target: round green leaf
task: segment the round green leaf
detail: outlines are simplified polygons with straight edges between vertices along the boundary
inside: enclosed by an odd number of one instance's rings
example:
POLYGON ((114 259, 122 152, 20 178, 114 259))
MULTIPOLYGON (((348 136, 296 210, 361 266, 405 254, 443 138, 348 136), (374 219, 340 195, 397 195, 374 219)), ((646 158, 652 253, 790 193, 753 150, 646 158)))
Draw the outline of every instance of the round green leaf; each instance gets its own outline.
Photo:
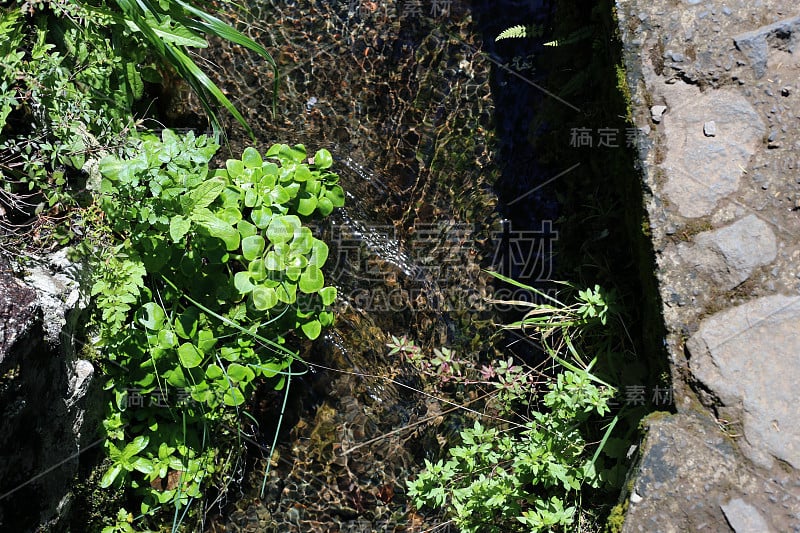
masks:
POLYGON ((262 256, 265 246, 265 239, 260 235, 251 235, 253 236, 245 237, 242 241, 242 250, 244 258, 250 261, 252 261, 262 256))
POLYGON ((310 229, 306 227, 301 227, 299 231, 295 231, 294 238, 291 242, 290 247, 291 252, 295 254, 305 254, 312 250, 314 238, 310 229))
POLYGON ((244 197, 244 203, 246 207, 251 208, 256 207, 260 205, 262 200, 261 196, 258 193, 251 189, 246 189, 244 197))
POLYGON ((285 282, 274 288, 276 292, 279 301, 289 304, 293 304, 296 300, 296 296, 297 286, 293 283, 285 282))
POLYGON ((181 364, 186 368, 193 368, 198 366, 202 361, 202 353, 192 344, 187 342, 182 344, 178 349, 178 354, 181 364))
POLYGON ((317 320, 312 320, 301 325, 301 328, 306 337, 312 340, 316 339, 320 335, 321 331, 321 323, 317 320))
POLYGON ((323 327, 326 327, 332 325, 334 320, 334 314, 329 311, 320 311, 318 318, 323 327))
POLYGON ((307 192, 302 194, 302 197, 298 201, 297 212, 301 215, 306 216, 310 216, 315 210, 317 206, 317 198, 313 195, 307 192))
POLYGON ((272 219, 272 214, 271 210, 264 208, 259 209, 254 209, 251 213, 251 219, 257 228, 263 229, 267 228, 270 224, 272 219))
POLYGON ((212 331, 208 329, 201 329, 198 334, 197 347, 201 353, 206 354, 210 352, 213 348, 217 341, 217 339, 214 335, 212 331))
POLYGON ((237 230, 243 239, 254 235, 258 232, 256 226, 245 220, 240 220, 236 225, 237 230))
POLYGON ((331 202, 334 207, 342 207, 345 202, 345 196, 342 187, 338 185, 334 185, 334 186, 326 191, 325 195, 331 202))
POLYGON ((252 282, 250 273, 246 271, 238 272, 234 275, 234 285, 240 294, 247 294, 253 290, 254 286, 252 282))
POLYGON ((266 269, 273 271, 279 271, 284 269, 284 264, 279 254, 275 251, 269 251, 266 256, 264 261, 266 269))
POLYGON ((160 347, 165 348, 169 348, 174 347, 177 343, 177 337, 175 333, 171 330, 167 329, 161 329, 158 333, 158 342, 160 347))
POLYGON ((324 276, 321 270, 315 264, 310 264, 305 270, 301 276, 298 284, 302 292, 309 294, 319 291, 324 285, 324 276))
POLYGON ((310 263, 320 268, 324 265, 328 257, 329 249, 326 243, 318 239, 314 239, 311 252, 310 263))
POLYGON ((332 201, 325 196, 323 196, 318 199, 317 209, 322 216, 327 216, 331 214, 334 207, 332 201))
POLYGON ((164 376, 167 380, 168 383, 178 388, 183 388, 187 386, 187 382, 184 374, 181 367, 177 367, 175 368, 164 372, 164 376))
POLYGON ((294 180, 298 182, 304 182, 311 178, 312 174, 306 165, 299 165, 295 170, 294 176, 294 180))
POLYGON ((319 290, 319 294, 322 300, 323 305, 327 306, 332 305, 335 300, 337 296, 337 288, 330 286, 329 287, 325 287, 319 290))
POLYGON ((269 198, 272 203, 281 205, 287 202, 291 197, 289 193, 285 190, 283 186, 277 186, 269 192, 269 198))
POLYGON ((333 159, 329 151, 325 149, 321 149, 316 152, 314 159, 314 165, 319 169, 326 169, 330 167, 333 163, 333 159))
POLYGON ((230 177, 234 180, 241 177, 244 172, 244 163, 240 160, 230 159, 226 161, 226 167, 230 177))
POLYGON ((315 196, 318 196, 321 189, 321 184, 319 180, 313 178, 308 180, 305 184, 304 190, 309 193, 315 196))
POLYGON ((175 323, 175 330, 179 337, 185 339, 189 339, 196 335, 199 321, 199 310, 193 306, 184 311, 181 315, 179 315, 175 323))
POLYGON ((259 310, 262 311, 270 309, 278 304, 278 297, 274 288, 259 286, 255 286, 252 292, 253 305, 259 310))
POLYGON ((277 243, 288 242, 293 237, 294 231, 293 227, 287 222, 287 216, 281 216, 277 217, 273 217, 267 229, 267 238, 273 243, 277 243))
POLYGON ((205 372, 206 377, 213 380, 222 377, 224 374, 222 368, 215 364, 210 364, 205 372))
POLYGON ((261 372, 264 377, 270 378, 276 375, 287 367, 286 363, 280 362, 268 362, 257 366, 257 367, 261 372))
POLYGON ((265 278, 267 274, 264 262, 261 258, 251 262, 248 266, 248 270, 251 276, 254 281, 261 281, 265 278))
POLYGON ((145 303, 140 310, 139 323, 146 327, 146 328, 154 331, 159 330, 162 328, 165 316, 164 310, 157 304, 153 302, 145 303))
POLYGON ((227 371, 229 377, 233 380, 240 383, 246 383, 254 379, 255 375, 253 370, 245 366, 241 365, 237 363, 232 363, 234 364, 229 365, 227 371))
POLYGON ((262 158, 258 151, 252 147, 247 147, 244 151, 242 157, 242 161, 247 168, 253 169, 262 166, 263 162, 262 158))
POLYGON ((229 385, 223 396, 223 401, 226 405, 231 406, 236 406, 240 405, 245 402, 245 398, 241 391, 238 387, 231 387, 229 385))

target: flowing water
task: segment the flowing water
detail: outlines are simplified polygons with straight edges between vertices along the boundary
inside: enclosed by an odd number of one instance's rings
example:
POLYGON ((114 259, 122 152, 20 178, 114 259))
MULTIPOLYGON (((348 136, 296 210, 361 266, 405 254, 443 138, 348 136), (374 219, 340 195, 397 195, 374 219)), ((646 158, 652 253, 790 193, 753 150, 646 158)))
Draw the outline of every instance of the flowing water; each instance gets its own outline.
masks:
MULTIPOLYGON (((397 355, 388 355, 391 336, 408 336, 426 350, 448 345, 472 360, 495 358, 493 312, 482 299, 491 293, 490 278, 480 270, 510 259, 497 251, 508 245, 509 227, 501 225, 496 189, 519 195, 537 169, 523 145, 510 142, 514 122, 530 121, 525 99, 498 115, 498 138, 493 133, 492 65, 497 59, 476 28, 474 6, 458 1, 353 0, 334 2, 255 0, 238 17, 252 37, 267 46, 279 63, 282 80, 275 117, 271 111, 271 69, 262 61, 222 45, 208 54, 218 79, 255 129, 260 149, 275 142, 304 143, 311 153, 324 146, 334 155, 348 204, 315 229, 332 248, 325 274, 340 289, 336 325, 301 353, 312 365, 309 373, 292 381, 292 397, 263 500, 259 496, 264 460, 243 468, 242 494, 228 494, 220 515, 208 527, 215 531, 422 531, 441 523, 438 517, 413 514, 405 497, 405 481, 419 471, 425 458, 434 459, 465 421, 465 416, 440 399, 424 394, 425 379, 397 355), (496 151, 511 163, 503 175, 492 159, 496 151)), ((269 449, 281 396, 262 391, 254 411, 262 426, 252 434, 253 451, 269 449)), ((530 222, 554 216, 544 199, 542 213, 522 202, 502 215, 530 222)), ((453 389, 452 402, 468 402, 470 393, 453 389)), ((248 139, 231 137, 231 149, 238 154, 248 139)), ((494 85, 513 83, 514 77, 495 76, 494 85)), ((504 29, 498 17, 486 34, 504 29)))

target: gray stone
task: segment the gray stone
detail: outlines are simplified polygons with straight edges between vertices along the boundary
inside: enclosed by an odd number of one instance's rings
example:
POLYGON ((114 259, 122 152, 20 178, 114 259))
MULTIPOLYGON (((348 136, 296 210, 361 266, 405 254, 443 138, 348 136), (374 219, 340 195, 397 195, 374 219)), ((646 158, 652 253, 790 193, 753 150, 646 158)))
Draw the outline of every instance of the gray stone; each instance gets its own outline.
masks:
POLYGON ((704 123, 703 130, 705 137, 712 137, 716 136, 716 123, 712 120, 713 121, 708 121, 704 123))
POLYGON ((25 280, 38 294, 38 301, 43 313, 43 323, 45 331, 45 338, 51 345, 58 345, 60 333, 67 323, 67 312, 75 308, 81 298, 80 285, 71 277, 62 273, 54 273, 49 269, 42 266, 33 267, 25 280))
POLYGON ((689 265, 691 269, 704 273, 716 284, 726 291, 737 286, 749 278, 755 268, 771 263, 777 257, 777 243, 776 238, 770 226, 755 215, 752 214, 728 226, 716 230, 700 233, 695 237, 693 245, 680 245, 678 249, 682 260, 689 265))
POLYGON ((724 517, 717 502, 717 495, 728 487, 727 477, 738 470, 735 451, 728 440, 723 437, 712 419, 697 412, 673 415, 659 414, 644 420, 648 432, 644 441, 623 529, 623 533, 678 533, 686 531, 703 531, 708 524, 724 523, 724 517))
POLYGON ((800 17, 792 17, 739 35, 734 38, 735 45, 747 58, 757 78, 763 77, 766 72, 769 52, 769 44, 768 40, 776 35, 789 36, 790 41, 789 52, 796 53, 800 40, 800 17))
POLYGON ((776 295, 757 299, 721 312, 703 320, 698 331, 685 344, 690 355, 689 366, 695 377, 713 391, 724 405, 740 409, 745 439, 741 443, 742 450, 757 464, 768 468, 773 466, 773 456, 796 468, 800 467, 800 427, 797 423, 796 387, 800 380, 800 336, 797 331, 800 320, 800 297, 776 295))
POLYGON ((664 119, 664 131, 668 148, 662 167, 666 172, 667 181, 662 190, 675 205, 682 216, 692 218, 700 217, 710 213, 720 200, 738 189, 741 177, 749 163, 750 158, 760 144, 766 129, 759 115, 745 97, 735 90, 729 89, 709 90, 701 93, 696 87, 680 83, 661 87, 671 112, 664 119), (703 132, 705 117, 714 116, 716 137, 706 137, 703 132))
POLYGON ((765 520, 760 514, 757 509, 740 498, 736 498, 721 506, 722 509, 728 522, 735 533, 768 533, 774 530, 769 526, 765 520))

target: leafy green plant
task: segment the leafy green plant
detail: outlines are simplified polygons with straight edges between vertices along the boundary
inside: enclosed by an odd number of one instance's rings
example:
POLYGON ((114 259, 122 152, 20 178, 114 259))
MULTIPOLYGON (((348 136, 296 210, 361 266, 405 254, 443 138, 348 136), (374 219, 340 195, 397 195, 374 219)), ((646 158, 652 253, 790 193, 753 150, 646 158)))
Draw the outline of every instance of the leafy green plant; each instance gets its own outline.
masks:
MULTIPOLYGON (((277 64, 265 48, 226 23, 196 5, 179 0, 164 0, 157 2, 146 0, 113 0, 121 12, 121 16, 111 10, 96 8, 85 2, 84 7, 110 16, 119 27, 139 32, 154 52, 175 69, 197 94, 216 131, 221 131, 219 120, 212 106, 212 99, 221 105, 253 136, 252 130, 235 106, 219 88, 199 67, 190 55, 189 48, 202 48, 207 46, 206 35, 223 39, 251 50, 266 60, 273 70, 273 98, 277 96, 278 80, 277 64)), ((275 103, 273 99, 273 112, 275 103)))
MULTIPOLYGON (((516 25, 502 31, 495 39, 495 42, 506 39, 531 38, 544 36, 545 31, 545 27, 541 25, 516 25)), ((570 33, 567 37, 550 41, 543 43, 545 46, 556 47, 569 45, 593 37, 593 27, 585 27, 570 33)))
POLYGON ((447 451, 448 458, 434 462, 426 461, 426 468, 413 480, 408 482, 409 495, 417 507, 441 508, 464 532, 521 531, 567 531, 575 525, 585 490, 617 490, 625 477, 627 441, 611 436, 625 410, 612 412, 612 402, 617 390, 593 371, 602 359, 619 358, 619 319, 615 293, 597 287, 581 290, 567 284, 568 292, 576 302, 566 304, 533 288, 495 273, 489 274, 538 296, 540 301, 490 301, 527 309, 524 318, 504 327, 521 330, 535 338, 553 363, 547 374, 508 358, 483 364, 478 370, 476 363, 457 357, 442 349, 429 356, 407 339, 392 338, 392 349, 420 368, 447 375, 442 383, 454 382, 464 386, 493 386, 496 393, 486 397, 488 410, 514 414, 524 424, 496 418, 495 427, 489 427, 476 420, 472 428, 462 430, 460 443, 447 451), (457 360, 459 372, 448 374, 453 360, 457 360))
POLYGON ((503 431, 485 427, 475 420, 474 427, 461 432, 462 445, 450 448, 448 461, 426 462, 426 469, 413 481, 408 483, 409 495, 416 506, 442 507, 448 510, 461 530, 467 532, 544 531, 555 527, 572 525, 576 507, 567 503, 575 499, 582 486, 600 484, 591 450, 580 431, 580 426, 591 414, 604 415, 609 411, 607 403, 614 391, 599 388, 583 376, 567 371, 551 384, 542 401, 547 411, 533 412, 533 420, 527 423, 521 431, 503 431))
POLYGON ((504 39, 517 38, 538 37, 543 35, 545 30, 544 26, 538 25, 515 25, 501 32, 495 39, 496 42, 504 39))
POLYGON ((336 289, 326 285, 322 270, 329 250, 304 223, 342 206, 345 199, 336 174, 330 171, 332 157, 323 149, 309 159, 303 146, 274 145, 264 156, 248 147, 240 159, 228 159, 224 169, 210 171, 208 164, 218 147, 206 137, 181 136, 164 129, 161 139, 146 135, 126 156, 108 156, 99 163, 102 178, 100 203, 109 226, 111 244, 99 255, 93 287, 103 350, 107 355, 107 388, 112 394, 106 419, 107 449, 113 463, 102 483, 124 483, 142 496, 142 514, 170 501, 179 509, 199 498, 215 472, 221 476, 215 449, 222 441, 239 438, 224 428, 237 426, 241 408, 260 382, 283 390, 288 384, 296 354, 289 346, 299 336, 314 340, 334 320, 330 308, 336 297, 336 289))
MULTIPOLYGON (((127 41, 124 34, 115 35, 108 29, 109 17, 84 10, 72 3, 56 3, 30 6, 31 12, 24 16, 21 6, 0 11, 0 33, 3 37, 0 47, 0 103, 0 175, 10 211, 30 215, 48 212, 56 216, 72 208, 85 207, 92 201, 86 190, 86 179, 82 172, 90 170, 88 165, 101 151, 120 144, 133 125, 132 106, 142 95, 143 77, 155 71, 147 60, 147 51, 133 39, 127 41)), ((76 235, 67 224, 62 235, 56 235, 63 243, 76 235)))

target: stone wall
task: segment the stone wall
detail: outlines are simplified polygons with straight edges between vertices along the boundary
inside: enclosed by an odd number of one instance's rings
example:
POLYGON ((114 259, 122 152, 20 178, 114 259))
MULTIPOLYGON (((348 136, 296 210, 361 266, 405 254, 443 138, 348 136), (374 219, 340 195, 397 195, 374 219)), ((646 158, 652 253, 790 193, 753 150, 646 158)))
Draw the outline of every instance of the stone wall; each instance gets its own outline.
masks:
POLYGON ((635 123, 640 133, 639 150, 667 337, 677 414, 651 416, 629 498, 624 531, 732 531, 741 532, 800 531, 800 427, 796 422, 798 395, 795 387, 800 381, 800 135, 800 7, 790 0, 767 0, 757 3, 744 0, 617 0, 617 16, 623 42, 635 123))

